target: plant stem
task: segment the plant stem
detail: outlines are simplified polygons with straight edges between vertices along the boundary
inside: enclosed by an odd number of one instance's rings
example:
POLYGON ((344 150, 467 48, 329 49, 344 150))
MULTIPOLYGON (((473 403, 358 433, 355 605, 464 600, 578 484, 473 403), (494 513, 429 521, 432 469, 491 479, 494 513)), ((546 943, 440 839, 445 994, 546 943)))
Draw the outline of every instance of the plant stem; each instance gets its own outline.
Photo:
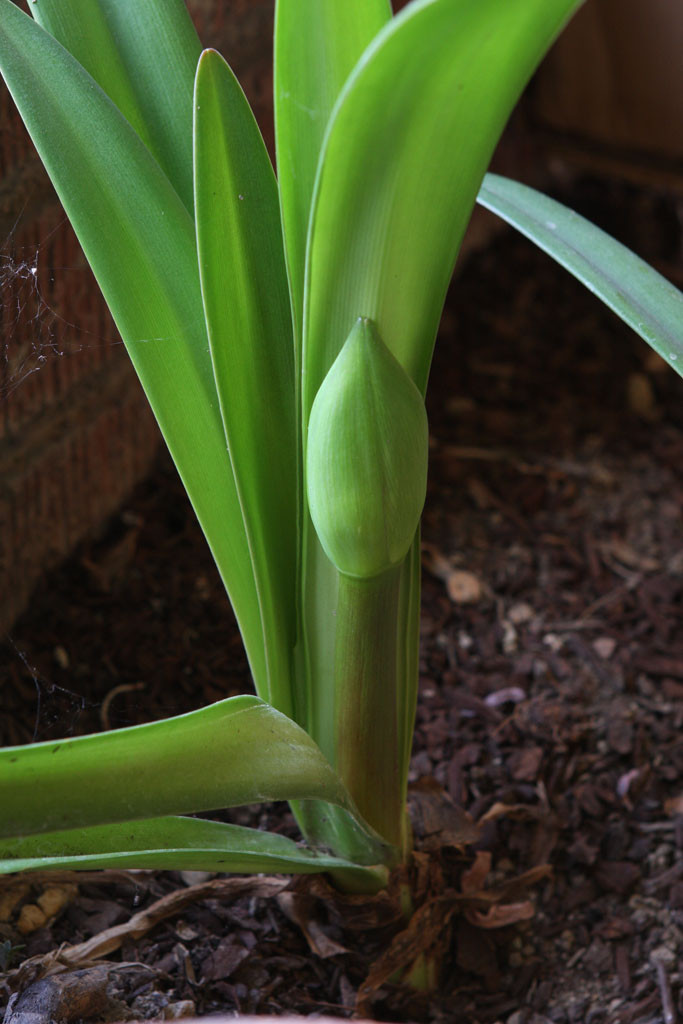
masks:
POLYGON ((361 579, 339 574, 335 653, 335 708, 336 766, 364 818, 390 843, 401 848, 403 833, 404 801, 401 766, 400 733, 398 720, 397 633, 401 571, 400 566, 371 579, 361 579))

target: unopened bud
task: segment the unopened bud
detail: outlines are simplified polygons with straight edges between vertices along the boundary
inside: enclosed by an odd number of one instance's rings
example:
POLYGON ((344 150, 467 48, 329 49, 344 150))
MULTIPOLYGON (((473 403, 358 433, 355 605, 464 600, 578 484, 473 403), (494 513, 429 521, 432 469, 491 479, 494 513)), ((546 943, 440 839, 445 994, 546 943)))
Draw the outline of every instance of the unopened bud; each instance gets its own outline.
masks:
POLYGON ((428 456, 428 425, 423 399, 415 384, 383 342, 372 320, 359 318, 325 378, 312 405, 307 438, 307 494, 312 521, 324 551, 342 574, 369 579, 399 564, 406 556, 414 537, 425 500, 428 456))

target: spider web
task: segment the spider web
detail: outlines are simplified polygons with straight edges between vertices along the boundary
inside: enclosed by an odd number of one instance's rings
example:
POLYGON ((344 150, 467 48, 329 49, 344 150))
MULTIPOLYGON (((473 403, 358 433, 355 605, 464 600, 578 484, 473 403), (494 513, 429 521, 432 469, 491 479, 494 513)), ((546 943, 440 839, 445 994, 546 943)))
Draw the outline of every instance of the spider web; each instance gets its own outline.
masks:
POLYGON ((86 699, 83 695, 60 686, 45 677, 31 662, 27 653, 15 644, 11 636, 7 635, 5 639, 22 668, 22 674, 30 679, 35 689, 34 722, 32 743, 42 739, 56 726, 59 734, 66 737, 75 733, 80 715, 88 706, 86 699))
POLYGON ((9 401, 14 392, 31 376, 43 370, 51 361, 64 359, 81 352, 86 348, 104 344, 121 344, 111 339, 104 339, 100 334, 68 320, 57 307, 67 308, 66 297, 72 292, 95 287, 85 261, 79 266, 59 266, 54 259, 54 243, 67 218, 60 219, 46 237, 19 245, 18 230, 21 220, 21 214, 0 249, 0 403, 9 401))

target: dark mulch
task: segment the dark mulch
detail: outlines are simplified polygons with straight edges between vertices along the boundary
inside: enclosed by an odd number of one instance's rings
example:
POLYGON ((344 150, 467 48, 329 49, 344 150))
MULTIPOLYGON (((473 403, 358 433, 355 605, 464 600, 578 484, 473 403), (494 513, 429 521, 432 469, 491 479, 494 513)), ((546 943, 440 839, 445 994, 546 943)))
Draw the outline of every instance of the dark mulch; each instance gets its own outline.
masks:
MULTIPOLYGON (((683 668, 683 432, 682 383, 575 283, 521 239, 507 235, 470 262, 454 285, 441 333, 431 393, 432 467, 424 530, 425 560, 421 683, 413 767, 418 889, 447 896, 435 941, 448 939, 438 997, 417 996, 373 973, 377 986, 360 987, 399 927, 389 901, 349 903, 318 882, 298 883, 285 893, 210 888, 212 880, 173 873, 98 876, 0 887, 0 970, 18 966, 24 958, 88 939, 170 894, 202 884, 151 930, 125 938, 110 967, 70 979, 87 991, 77 1017, 90 1020, 226 1011, 350 1015, 361 988, 363 1009, 379 1019, 519 1024, 651 1024, 683 1020, 683 668), (500 929, 457 896, 482 887, 499 896, 500 929), (473 841, 465 850, 458 844, 469 827, 473 841)), ((0 744, 17 743, 126 724, 174 714, 249 688, 247 668, 219 580, 170 466, 162 459, 154 478, 140 488, 101 539, 82 548, 69 565, 48 580, 2 650, 0 744)), ((617 220, 627 207, 638 248, 675 266, 682 244, 667 200, 627 189, 612 194, 588 182, 574 199, 617 220)), ((286 809, 239 811, 234 819, 290 831, 286 809)), ((65 1015, 44 993, 44 1019, 65 1015)), ((26 983, 6 970, 4 992, 26 983)))

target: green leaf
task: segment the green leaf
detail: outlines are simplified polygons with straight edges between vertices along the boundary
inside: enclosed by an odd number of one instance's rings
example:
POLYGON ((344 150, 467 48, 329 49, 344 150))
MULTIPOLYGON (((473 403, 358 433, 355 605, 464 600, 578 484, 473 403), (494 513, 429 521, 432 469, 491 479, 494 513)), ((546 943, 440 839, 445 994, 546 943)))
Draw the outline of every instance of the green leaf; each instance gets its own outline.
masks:
POLYGON ((478 202, 498 215, 523 233, 584 284, 661 355, 679 374, 683 376, 683 293, 627 248, 590 222, 556 201, 522 184, 496 175, 487 174, 479 194, 478 202))
POLYGON ((54 36, 94 78, 133 126, 162 167, 191 214, 193 209, 192 164, 192 103, 194 76, 201 45, 183 0, 85 0, 42 0, 29 6, 34 19, 54 36))
POLYGON ((298 333, 301 328, 306 237, 315 175, 323 138, 331 111, 345 81, 365 48, 391 17, 390 0, 277 0, 274 43, 274 109, 278 173, 292 297, 298 333))
POLYGON ((526 81, 579 0, 441 0, 416 0, 395 17, 368 47, 345 86, 332 116, 318 171, 307 255, 307 301, 304 318, 304 418, 308 415, 316 391, 358 316, 372 318, 385 342, 422 391, 425 387, 435 335, 457 252, 485 170, 506 121, 526 81))
POLYGON ((284 836, 234 825, 183 817, 164 817, 82 829, 65 830, 16 839, 0 840, 0 873, 51 869, 92 870, 104 868, 190 870, 255 874, 262 872, 293 873, 333 872, 348 891, 350 887, 357 891, 374 891, 386 885, 387 868, 361 867, 343 859, 304 848, 284 836))
POLYGON ((241 512, 228 455, 209 352, 199 282, 193 221, 163 172, 123 116, 74 59, 60 45, 9 0, 0 0, 0 69, 72 223, 131 356, 214 555, 235 609, 255 679, 265 679, 262 627, 241 512))
POLYGON ((300 727, 257 697, 242 695, 175 718, 106 733, 0 750, 0 837, 24 837, 33 834, 102 825, 173 814, 187 814, 270 800, 325 800, 343 809, 357 838, 357 862, 367 864, 384 863, 390 856, 386 846, 363 824, 339 778, 309 736, 300 727))
POLYGON ((220 406, 245 525, 264 627, 269 687, 259 692, 287 715, 292 713, 290 678, 291 656, 296 637, 297 477, 293 339, 276 182, 263 140, 242 90, 223 58, 214 51, 205 51, 198 65, 195 98, 195 195, 198 253, 204 308, 220 406))

